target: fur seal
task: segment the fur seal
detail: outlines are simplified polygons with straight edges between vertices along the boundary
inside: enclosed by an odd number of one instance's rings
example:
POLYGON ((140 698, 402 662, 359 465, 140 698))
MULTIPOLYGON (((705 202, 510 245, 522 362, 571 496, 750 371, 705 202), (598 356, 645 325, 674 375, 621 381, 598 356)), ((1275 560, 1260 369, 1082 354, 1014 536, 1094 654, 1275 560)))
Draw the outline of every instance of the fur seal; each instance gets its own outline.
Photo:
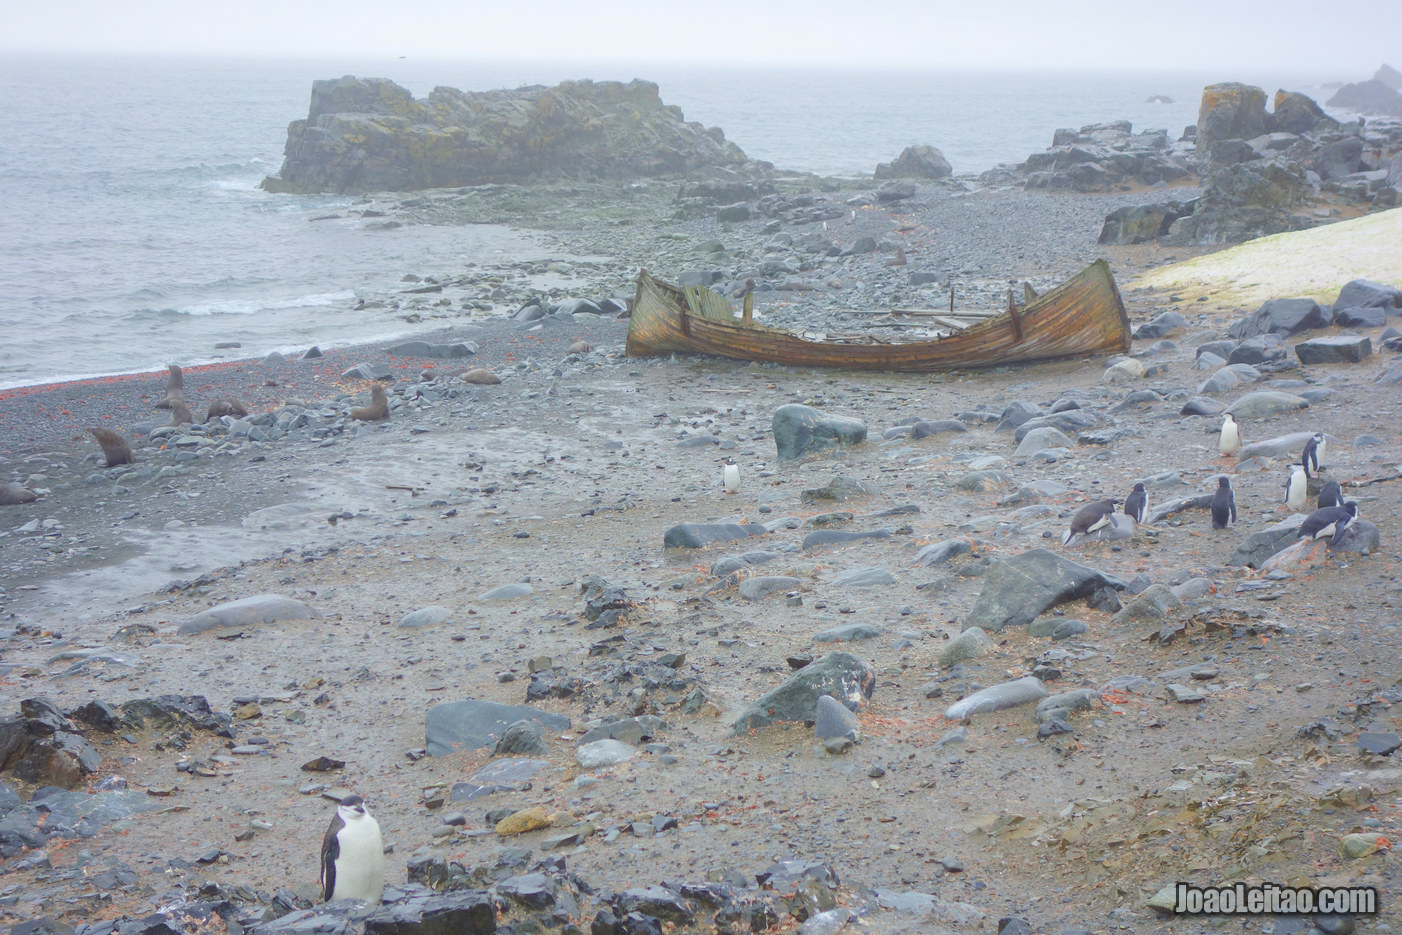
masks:
POLYGON ((577 340, 568 347, 568 353, 575 354, 586 354, 593 350, 595 346, 584 340, 577 340))
POLYGON ((16 484, 2 484, 0 488, 0 505, 16 505, 33 502, 38 498, 34 491, 16 484))
POLYGON ((154 405, 156 409, 172 409, 174 402, 183 402, 183 373, 179 365, 169 364, 168 368, 169 372, 165 390, 166 394, 164 399, 154 405))
POLYGON ((498 384, 502 381, 492 372, 484 368, 472 368, 459 376, 462 382, 481 385, 493 385, 498 384))
POLYGON ((887 267, 899 267, 907 265, 907 257, 903 247, 899 247, 895 255, 892 259, 886 261, 884 265, 887 267))
POLYGON ((204 422, 208 422, 215 418, 230 415, 238 417, 245 417, 248 413, 247 406, 241 401, 231 398, 221 397, 210 401, 204 422))
POLYGON ((172 412, 172 418, 171 425, 176 426, 193 423, 193 419, 192 414, 183 400, 178 399, 170 401, 170 408, 172 412))
POLYGON ((118 433, 110 429, 98 427, 88 429, 102 447, 108 468, 120 465, 134 463, 134 455, 127 441, 118 433))
POLYGON ((349 413, 351 418, 362 421, 373 421, 386 419, 389 415, 388 401, 384 387, 378 383, 372 383, 371 388, 371 401, 368 406, 352 408, 349 413))

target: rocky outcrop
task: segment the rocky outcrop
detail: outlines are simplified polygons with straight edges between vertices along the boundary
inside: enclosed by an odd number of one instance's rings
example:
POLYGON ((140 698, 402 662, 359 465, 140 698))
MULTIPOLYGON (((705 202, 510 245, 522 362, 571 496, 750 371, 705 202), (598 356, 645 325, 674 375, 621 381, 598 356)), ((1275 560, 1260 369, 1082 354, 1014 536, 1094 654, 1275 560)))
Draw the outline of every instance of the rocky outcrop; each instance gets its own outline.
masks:
POLYGON ((1327 102, 1327 106, 1344 108, 1368 115, 1391 116, 1402 116, 1402 93, 1382 81, 1374 79, 1368 81, 1343 85, 1327 102))
POLYGON ((1197 126, 1197 144, 1199 155, 1205 155, 1218 141, 1251 139, 1266 132, 1265 95, 1263 89, 1234 82, 1205 86, 1202 96, 1197 126))
POLYGON ((553 178, 594 180, 679 176, 722 170, 748 169, 762 174, 769 164, 750 161, 719 129, 685 121, 679 108, 662 104, 656 83, 637 80, 628 83, 581 81, 478 93, 438 86, 422 101, 390 80, 349 77, 314 82, 308 118, 290 123, 281 173, 262 182, 267 191, 296 193, 396 191, 553 178))
POLYGON ((1191 215, 1196 208, 1197 200, 1186 202, 1173 201, 1118 208, 1106 217, 1098 242, 1102 244, 1137 244, 1154 240, 1168 233, 1173 223, 1183 217, 1191 215))
POLYGON ((906 178, 933 180, 950 177, 952 173, 951 165, 939 149, 926 145, 906 147, 894 162, 877 164, 874 175, 875 180, 906 178))
POLYGON ((1062 129, 1055 131, 1051 148, 1042 153, 1033 154, 1023 163, 1010 169, 1001 167, 984 174, 984 181, 996 181, 1008 173, 1023 179, 1027 189, 1054 189, 1097 192, 1123 185, 1152 185, 1192 179, 1194 171, 1188 158, 1192 146, 1169 142, 1166 130, 1148 130, 1135 134, 1129 120, 1083 126, 1080 130, 1062 129))

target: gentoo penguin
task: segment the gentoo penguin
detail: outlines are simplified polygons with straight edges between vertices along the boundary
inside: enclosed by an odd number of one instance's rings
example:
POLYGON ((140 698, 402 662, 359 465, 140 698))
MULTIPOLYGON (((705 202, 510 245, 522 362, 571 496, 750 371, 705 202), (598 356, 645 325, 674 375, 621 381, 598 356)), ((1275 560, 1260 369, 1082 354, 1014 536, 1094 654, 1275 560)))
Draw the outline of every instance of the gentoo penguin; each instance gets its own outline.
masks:
POLYGON ((1358 506, 1356 501, 1349 501, 1346 505, 1329 507, 1317 510, 1309 515, 1299 529, 1298 538, 1316 540, 1331 536, 1331 544, 1337 544, 1347 527, 1357 516, 1358 506))
POLYGON ((1219 486, 1213 498, 1211 506, 1212 522, 1212 528, 1217 529, 1226 528, 1236 522, 1237 514, 1234 494, 1229 478, 1222 476, 1219 480, 1219 486))
POLYGON ((1223 457, 1236 455, 1241 450, 1241 442, 1239 428, 1232 415, 1228 413, 1224 417, 1224 421, 1221 428, 1219 442, 1219 451, 1223 457))
POLYGON ((321 880, 325 902, 353 898, 375 905, 381 901, 385 878, 385 866, 382 838, 378 824, 366 809, 360 795, 350 795, 342 799, 324 837, 321 854, 321 880))
POLYGON ((1306 443, 1303 451, 1301 464, 1307 476, 1312 474, 1317 475, 1326 452, 1326 441, 1323 433, 1315 433, 1306 443))
POLYGON ((1285 484, 1285 502, 1289 510, 1293 512, 1298 512, 1303 510, 1307 501, 1307 475, 1303 467, 1297 466, 1292 469, 1290 475, 1285 484))
POLYGON ((1128 496, 1124 504, 1124 513, 1134 519, 1136 524, 1143 524, 1146 518, 1148 502, 1145 486, 1141 481, 1134 485, 1132 493, 1128 496))
POLYGON ((1319 493, 1317 505, 1319 509, 1342 506, 1344 502, 1340 485, 1337 481, 1329 480, 1322 488, 1319 493))
POLYGON ((1116 506, 1120 501, 1116 499, 1108 499, 1091 503, 1082 507, 1074 514, 1069 528, 1063 538, 1063 545, 1068 545, 1076 535, 1086 535, 1110 524, 1116 506))
POLYGON ((740 488, 740 473, 738 465, 731 459, 727 457, 724 461, 723 474, 723 483, 726 494, 733 494, 739 492, 740 488))

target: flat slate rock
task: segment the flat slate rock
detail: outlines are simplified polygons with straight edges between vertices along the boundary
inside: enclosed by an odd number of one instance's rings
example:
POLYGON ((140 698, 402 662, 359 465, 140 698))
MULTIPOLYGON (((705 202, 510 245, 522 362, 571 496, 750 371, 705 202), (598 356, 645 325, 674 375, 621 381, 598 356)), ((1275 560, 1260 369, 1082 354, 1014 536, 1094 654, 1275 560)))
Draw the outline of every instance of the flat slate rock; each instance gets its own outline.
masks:
POLYGON ((915 555, 912 563, 917 566, 928 567, 943 564, 955 557, 970 552, 972 548, 971 544, 965 539, 953 539, 929 544, 921 548, 915 555))
POLYGON ((877 495, 877 490, 871 485, 859 480, 838 475, 824 487, 804 490, 800 496, 803 503, 816 503, 822 501, 844 502, 851 499, 877 495))
POLYGON ((838 586, 857 587, 869 587, 895 583, 897 579, 890 571, 883 567, 877 566, 870 566, 848 570, 841 573, 831 580, 831 584, 838 586))
POLYGON ((772 594, 794 590, 800 587, 802 583, 800 578, 787 576, 756 576, 741 581, 737 589, 741 597, 753 601, 761 600, 772 594))
POLYGON ((594 728, 586 732, 577 742, 577 746, 605 739, 612 739, 635 745, 649 741, 667 731, 669 725, 661 718, 650 714, 620 719, 594 728))
POLYGON ((273 594, 260 594, 221 604, 197 614, 181 624, 178 631, 180 635, 192 635, 216 628, 246 626, 273 622, 278 620, 311 619, 321 617, 320 613, 300 600, 273 594))
POLYGON ((823 695, 831 695, 852 710, 871 698, 875 687, 875 672, 867 663, 848 653, 832 651, 792 675, 782 684, 759 699, 742 713, 733 724, 732 731, 738 735, 779 722, 795 722, 812 723, 816 716, 817 698, 823 695))
POLYGON ((710 571, 713 576, 722 577, 747 566, 767 563, 781 557, 779 552, 767 550, 751 550, 738 555, 728 556, 718 560, 712 564, 710 571))
POLYGON ((583 769, 597 769, 623 762, 637 754, 637 748, 620 740, 608 738, 581 745, 576 749, 575 759, 583 769))
POLYGON ((1295 352, 1301 364, 1308 365, 1339 363, 1358 363, 1372 355, 1371 340, 1365 336, 1336 335, 1315 338, 1298 343, 1295 347, 1295 352))
POLYGON ((548 730, 560 732, 572 726, 569 718, 525 705, 511 705, 481 700, 465 700, 440 704, 430 708, 426 715, 426 746, 430 755, 441 756, 464 750, 493 747, 507 727, 521 720, 538 720, 548 730))
POLYGON ((802 544, 804 550, 823 545, 848 543, 865 539, 890 539, 895 532, 887 527, 874 530, 864 531, 852 531, 825 529, 816 530, 806 535, 802 544))
POLYGON ((964 621, 963 629, 978 627, 993 633, 1011 625, 1025 625, 1047 610, 1066 602, 1089 597, 1104 586, 1122 590, 1126 584, 1119 579, 1071 561, 1045 549, 1035 549, 994 563, 984 577, 984 588, 964 621))
POLYGON ((876 638, 882 635, 882 631, 868 624, 858 623, 831 628, 820 632, 813 637, 814 642, 850 642, 876 638))
POLYGON ((464 781, 452 785, 450 793, 450 801, 460 802, 469 801, 502 791, 523 791, 537 774, 551 765, 548 760, 523 757, 511 757, 493 761, 475 772, 464 781))
POLYGON ((679 524, 668 529, 664 535, 663 548, 700 548, 714 543, 738 540, 764 534, 768 531, 762 524, 679 524))
POLYGON ((1225 562, 1230 566, 1244 566, 1257 568, 1273 555, 1295 542, 1298 537, 1298 529, 1307 517, 1303 514, 1294 514, 1281 521, 1248 536, 1225 562))

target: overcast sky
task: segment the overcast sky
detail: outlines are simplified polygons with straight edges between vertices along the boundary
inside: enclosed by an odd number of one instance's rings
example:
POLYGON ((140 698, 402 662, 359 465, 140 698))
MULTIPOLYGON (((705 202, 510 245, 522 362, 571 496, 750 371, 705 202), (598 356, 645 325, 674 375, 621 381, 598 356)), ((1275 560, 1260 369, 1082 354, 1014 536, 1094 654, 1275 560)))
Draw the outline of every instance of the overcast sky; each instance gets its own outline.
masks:
POLYGON ((5 0, 0 49, 155 54, 223 54, 307 58, 398 58, 700 64, 721 66, 1069 68, 1201 71, 1229 67, 1366 79, 1385 60, 1402 70, 1402 1, 1361 0, 1333 8, 1320 0, 1192 0, 1148 3, 1143 0, 812 0, 516 0, 276 0, 206 3, 176 0, 5 0))

